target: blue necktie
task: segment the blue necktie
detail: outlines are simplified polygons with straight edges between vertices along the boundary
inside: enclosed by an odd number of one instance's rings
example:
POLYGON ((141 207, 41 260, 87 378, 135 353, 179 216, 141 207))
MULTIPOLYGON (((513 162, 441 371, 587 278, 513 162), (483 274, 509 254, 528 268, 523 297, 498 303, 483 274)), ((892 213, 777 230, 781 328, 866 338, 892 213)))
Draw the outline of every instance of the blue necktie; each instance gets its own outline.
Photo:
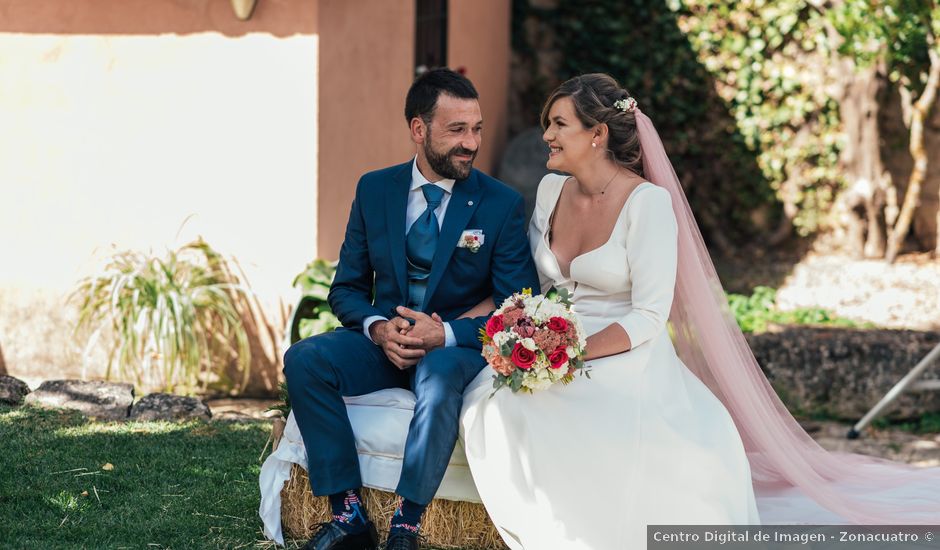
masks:
POLYGON ((436 185, 430 183, 424 184, 421 188, 427 203, 427 208, 412 225, 406 236, 406 253, 408 261, 409 291, 409 309, 417 309, 422 307, 427 286, 427 279, 430 274, 432 261, 436 250, 439 234, 439 226, 438 219, 434 211, 441 203, 446 190, 436 185))

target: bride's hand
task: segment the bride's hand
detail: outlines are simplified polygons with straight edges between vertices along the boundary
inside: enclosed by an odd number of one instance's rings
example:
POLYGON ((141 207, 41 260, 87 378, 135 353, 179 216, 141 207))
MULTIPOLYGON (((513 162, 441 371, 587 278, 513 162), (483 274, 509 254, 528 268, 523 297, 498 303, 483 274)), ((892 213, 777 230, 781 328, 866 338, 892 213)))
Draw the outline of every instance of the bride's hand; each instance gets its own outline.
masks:
POLYGON ((472 308, 462 314, 459 318, 470 318, 488 315, 496 309, 494 300, 490 297, 488 297, 472 308))

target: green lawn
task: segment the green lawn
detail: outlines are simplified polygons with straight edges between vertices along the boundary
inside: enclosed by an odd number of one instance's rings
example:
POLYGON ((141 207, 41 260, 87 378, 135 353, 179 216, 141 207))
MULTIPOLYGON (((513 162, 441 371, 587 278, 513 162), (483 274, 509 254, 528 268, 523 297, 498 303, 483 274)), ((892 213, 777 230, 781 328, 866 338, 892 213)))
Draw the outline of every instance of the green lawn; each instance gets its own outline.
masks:
POLYGON ((90 422, 77 413, 0 406, 0 548, 58 548, 67 549, 90 548, 128 549, 251 548, 273 546, 264 542, 257 510, 259 501, 258 475, 260 470, 259 455, 271 431, 269 422, 192 422, 179 424, 160 422, 90 422))

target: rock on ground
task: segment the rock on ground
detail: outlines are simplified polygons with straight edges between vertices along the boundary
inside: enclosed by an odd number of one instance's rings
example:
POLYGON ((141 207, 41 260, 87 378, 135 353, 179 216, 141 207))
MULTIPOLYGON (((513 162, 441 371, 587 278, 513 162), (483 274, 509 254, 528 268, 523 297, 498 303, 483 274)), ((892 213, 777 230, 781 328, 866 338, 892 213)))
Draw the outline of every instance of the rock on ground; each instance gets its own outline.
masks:
POLYGON ((88 416, 101 419, 116 420, 126 419, 134 399, 134 389, 131 384, 74 380, 53 380, 43 382, 36 390, 26 396, 24 403, 47 408, 67 408, 77 410, 88 416))
POLYGON ((200 419, 207 420, 211 418, 211 412, 206 403, 196 398, 162 393, 153 393, 145 396, 133 405, 130 414, 130 419, 143 421, 160 420, 183 420, 200 419))
POLYGON ((0 403, 16 406, 22 404, 25 397, 30 391, 28 385, 23 381, 11 376, 0 376, 0 403))
POLYGON ((212 412, 213 421, 247 421, 272 418, 280 414, 275 411, 267 410, 272 406, 280 404, 279 400, 269 399, 239 398, 220 398, 208 400, 207 404, 212 412))

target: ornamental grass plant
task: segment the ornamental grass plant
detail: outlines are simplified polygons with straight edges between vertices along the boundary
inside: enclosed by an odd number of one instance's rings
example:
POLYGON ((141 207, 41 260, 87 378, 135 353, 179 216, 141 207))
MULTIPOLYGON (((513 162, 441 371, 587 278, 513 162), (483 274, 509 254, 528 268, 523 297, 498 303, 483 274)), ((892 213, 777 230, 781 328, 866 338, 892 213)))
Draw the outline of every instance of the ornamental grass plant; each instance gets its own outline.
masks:
POLYGON ((142 387, 180 394, 206 393, 210 391, 227 393, 236 392, 247 384, 251 357, 248 337, 240 314, 239 303, 244 303, 251 292, 227 260, 200 238, 160 257, 135 251, 121 251, 111 257, 102 271, 82 280, 69 298, 80 308, 74 336, 84 342, 85 358, 96 345, 106 346, 108 360, 105 378, 115 377, 142 387))

